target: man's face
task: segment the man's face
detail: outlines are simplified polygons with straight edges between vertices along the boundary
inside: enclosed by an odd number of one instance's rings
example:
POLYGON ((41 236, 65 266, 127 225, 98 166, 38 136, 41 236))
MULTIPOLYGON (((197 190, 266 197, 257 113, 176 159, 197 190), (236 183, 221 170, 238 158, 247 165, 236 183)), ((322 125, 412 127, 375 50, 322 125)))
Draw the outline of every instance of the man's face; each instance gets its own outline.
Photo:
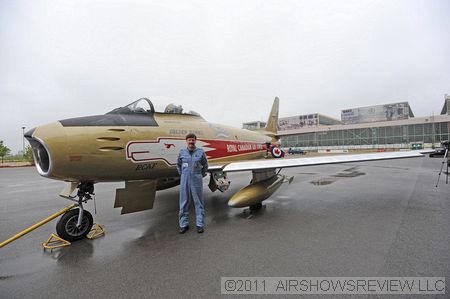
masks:
POLYGON ((187 148, 191 151, 195 149, 196 139, 194 138, 188 138, 187 140, 186 138, 187 148))

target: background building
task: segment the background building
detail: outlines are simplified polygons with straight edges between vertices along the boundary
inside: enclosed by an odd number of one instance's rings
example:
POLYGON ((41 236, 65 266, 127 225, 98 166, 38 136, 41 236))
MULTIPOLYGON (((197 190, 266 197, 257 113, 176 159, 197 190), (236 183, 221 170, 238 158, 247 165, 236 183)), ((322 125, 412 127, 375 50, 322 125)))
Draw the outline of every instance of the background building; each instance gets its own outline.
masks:
POLYGON ((266 122, 260 121, 252 121, 254 122, 249 122, 243 123, 243 124, 242 128, 244 129, 253 130, 257 130, 265 128, 266 124, 266 122))
POLYGON ((373 149, 396 148, 410 148, 418 144, 426 147, 439 146, 441 141, 450 140, 450 96, 445 95, 445 101, 440 115, 432 115, 425 117, 414 117, 408 102, 404 102, 341 110, 342 121, 318 114, 314 114, 310 117, 293 116, 279 119, 279 129, 278 133, 282 147, 298 147, 308 150, 335 149, 373 149), (301 122, 306 120, 302 127, 301 122))
POLYGON ((323 115, 318 113, 313 113, 315 114, 300 115, 289 117, 279 118, 279 126, 278 131, 285 131, 306 128, 310 128, 317 127, 323 125, 332 125, 341 124, 341 121, 328 116, 323 115))
POLYGON ((409 102, 402 102, 400 103, 396 103, 381 105, 357 108, 347 109, 341 111, 341 119, 344 124, 352 124, 359 123, 376 122, 385 121, 400 120, 407 119, 414 116, 408 103, 409 102))
POLYGON ((450 96, 446 94, 445 96, 445 100, 444 105, 441 112, 441 115, 446 115, 444 114, 450 115, 450 96))

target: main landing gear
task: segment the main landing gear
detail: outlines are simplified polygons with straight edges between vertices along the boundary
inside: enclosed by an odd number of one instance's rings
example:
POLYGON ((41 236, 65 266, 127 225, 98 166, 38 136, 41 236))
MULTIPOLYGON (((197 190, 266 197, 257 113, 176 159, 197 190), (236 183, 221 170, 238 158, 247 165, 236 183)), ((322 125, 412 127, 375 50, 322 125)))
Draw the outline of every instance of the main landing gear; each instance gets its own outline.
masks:
POLYGON ((92 195, 94 195, 94 184, 91 182, 83 182, 78 185, 78 190, 77 195, 78 199, 70 199, 78 203, 77 204, 78 208, 72 209, 64 213, 58 221, 56 225, 56 231, 59 236, 65 240, 70 242, 82 239, 86 237, 91 230, 94 223, 91 213, 83 208, 83 204, 92 199, 92 195))
POLYGON ((261 203, 256 203, 258 204, 251 205, 249 206, 249 210, 253 212, 256 211, 260 210, 263 206, 263 204, 261 203))
POLYGON ((255 214, 261 211, 261 210, 266 208, 266 205, 265 205, 261 203, 257 203, 249 206, 243 210, 243 213, 244 215, 249 214, 249 217, 247 218, 250 218, 255 214))

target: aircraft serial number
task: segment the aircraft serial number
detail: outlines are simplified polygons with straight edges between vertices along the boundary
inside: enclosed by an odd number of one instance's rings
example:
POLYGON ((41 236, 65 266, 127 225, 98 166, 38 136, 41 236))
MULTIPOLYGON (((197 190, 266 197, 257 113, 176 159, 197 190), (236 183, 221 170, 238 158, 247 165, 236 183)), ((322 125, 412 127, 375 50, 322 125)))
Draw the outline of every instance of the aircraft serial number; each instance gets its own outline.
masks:
POLYGON ((137 171, 141 171, 153 169, 157 164, 158 163, 147 163, 145 164, 141 164, 137 165, 136 170, 137 171))

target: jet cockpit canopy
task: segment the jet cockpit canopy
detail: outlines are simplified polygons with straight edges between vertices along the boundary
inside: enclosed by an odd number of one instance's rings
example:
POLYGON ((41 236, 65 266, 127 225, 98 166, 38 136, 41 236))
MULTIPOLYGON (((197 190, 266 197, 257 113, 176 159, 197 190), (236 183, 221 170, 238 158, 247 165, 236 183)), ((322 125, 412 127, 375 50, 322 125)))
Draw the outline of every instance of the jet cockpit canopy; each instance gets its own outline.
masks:
POLYGON ((108 114, 153 114, 155 111, 154 107, 152 103, 149 99, 145 98, 141 98, 124 107, 120 107, 113 110, 107 113, 108 114))
POLYGON ((201 116, 197 112, 193 111, 183 112, 185 111, 181 105, 176 105, 172 103, 167 105, 162 111, 156 111, 151 101, 147 98, 141 98, 124 107, 120 107, 113 110, 106 114, 152 114, 155 112, 170 114, 185 114, 190 115, 201 116))

